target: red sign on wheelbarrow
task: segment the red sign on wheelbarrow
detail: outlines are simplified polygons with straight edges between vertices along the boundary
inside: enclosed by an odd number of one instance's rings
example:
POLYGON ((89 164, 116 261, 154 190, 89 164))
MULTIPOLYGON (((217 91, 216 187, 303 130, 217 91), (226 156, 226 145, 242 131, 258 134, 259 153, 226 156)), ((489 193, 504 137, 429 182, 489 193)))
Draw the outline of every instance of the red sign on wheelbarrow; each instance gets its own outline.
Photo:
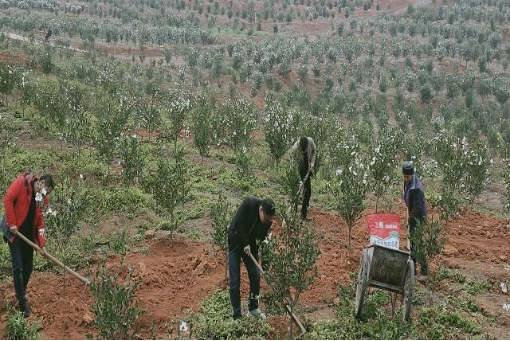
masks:
POLYGON ((399 250, 399 245, 400 237, 399 239, 400 227, 400 218, 398 215, 390 214, 373 214, 367 216, 367 225, 369 230, 370 238, 370 245, 374 244, 399 250))

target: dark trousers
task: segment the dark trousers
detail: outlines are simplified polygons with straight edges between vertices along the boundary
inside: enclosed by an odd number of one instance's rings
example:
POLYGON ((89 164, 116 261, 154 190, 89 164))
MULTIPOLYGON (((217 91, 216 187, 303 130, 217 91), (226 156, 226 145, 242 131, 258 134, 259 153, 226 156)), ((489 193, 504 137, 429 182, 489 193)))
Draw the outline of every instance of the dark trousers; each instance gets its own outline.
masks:
MULTIPOLYGON (((306 180, 303 185, 303 200, 301 210, 301 215, 303 219, 307 217, 307 213, 310 201, 311 195, 311 175, 310 173, 308 177, 306 180)), ((302 176, 302 181, 304 178, 304 176, 302 176)))
MULTIPOLYGON (((421 275, 427 276, 428 274, 428 265, 427 260, 425 256, 421 256, 418 260, 420 264, 421 271, 421 275)), ((414 247, 412 239, 410 242, 411 250, 411 257, 413 261, 415 264, 415 273, 417 270, 417 257, 413 253, 414 247)), ((416 225, 411 225, 409 226, 410 230, 410 233, 414 233, 415 229, 418 228, 416 225)))
MULTIPOLYGON (((241 307, 240 288, 241 282, 240 277, 241 272, 240 269, 241 258, 245 265, 248 273, 250 288, 249 310, 258 309, 258 300, 260 289, 260 277, 259 270, 250 257, 246 254, 242 248, 238 247, 239 248, 229 252, 229 269, 230 291, 230 298, 233 309, 233 317, 238 318, 242 317, 241 307)), ((257 260, 258 259, 257 255, 253 254, 257 260)))
POLYGON ((12 260, 13 276, 15 290, 18 301, 22 304, 26 303, 25 293, 33 268, 33 248, 19 238, 16 238, 14 243, 8 242, 10 252, 12 260))

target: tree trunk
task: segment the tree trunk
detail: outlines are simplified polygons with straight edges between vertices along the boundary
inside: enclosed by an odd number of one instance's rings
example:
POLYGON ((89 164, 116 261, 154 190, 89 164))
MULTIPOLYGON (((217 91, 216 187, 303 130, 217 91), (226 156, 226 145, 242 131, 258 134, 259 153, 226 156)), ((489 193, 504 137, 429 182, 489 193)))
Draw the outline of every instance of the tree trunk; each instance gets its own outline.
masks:
POLYGON ((289 317, 290 325, 290 334, 289 338, 292 340, 294 339, 293 334, 293 327, 292 312, 292 308, 291 308, 289 317))
POLYGON ((348 250, 352 249, 351 248, 351 235, 352 227, 350 224, 348 228, 349 229, 348 234, 348 250))
POLYGON ((228 253, 228 249, 227 247, 226 258, 225 275, 225 280, 228 281, 228 276, 229 260, 228 253))
POLYGON ((109 172, 110 167, 110 163, 111 162, 107 161, 107 171, 105 181, 106 186, 108 184, 109 172))
POLYGON ((177 226, 174 226, 174 217, 173 212, 170 216, 171 221, 170 224, 170 231, 171 245, 172 250, 174 246, 173 236, 174 228, 177 226))
MULTIPOLYGON (((63 295, 65 298, 66 294, 66 279, 65 274, 66 276, 66 272, 64 269, 63 274, 63 295)), ((67 257, 65 256, 64 247, 62 244, 62 252, 64 256, 63 259, 63 263, 65 267, 66 265, 66 261, 67 257)))

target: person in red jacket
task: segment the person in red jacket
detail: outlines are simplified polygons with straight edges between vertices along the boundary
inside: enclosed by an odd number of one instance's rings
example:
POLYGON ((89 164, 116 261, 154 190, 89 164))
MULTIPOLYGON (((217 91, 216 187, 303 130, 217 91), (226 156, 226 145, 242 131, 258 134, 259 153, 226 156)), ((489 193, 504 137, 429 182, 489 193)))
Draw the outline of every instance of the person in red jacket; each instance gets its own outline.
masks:
POLYGON ((17 234, 21 233, 30 240, 38 245, 42 249, 43 255, 46 251, 44 236, 45 228, 43 212, 45 207, 49 206, 49 201, 47 197, 51 192, 55 185, 52 175, 47 174, 37 179, 33 174, 28 173, 20 176, 13 182, 7 190, 4 199, 5 215, 0 225, 3 233, 3 239, 8 243, 12 261, 13 270, 14 286, 20 309, 27 318, 31 313, 25 295, 26 290, 33 267, 33 248, 19 238, 17 238, 17 234))

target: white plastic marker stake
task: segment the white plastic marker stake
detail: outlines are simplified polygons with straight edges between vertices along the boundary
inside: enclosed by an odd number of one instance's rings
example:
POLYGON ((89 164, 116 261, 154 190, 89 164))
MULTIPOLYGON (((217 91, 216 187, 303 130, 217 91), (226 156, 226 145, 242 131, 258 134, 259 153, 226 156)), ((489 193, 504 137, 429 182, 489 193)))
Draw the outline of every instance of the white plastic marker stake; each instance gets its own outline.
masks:
POLYGON ((180 331, 182 332, 186 332, 188 331, 188 327, 186 322, 185 321, 181 321, 181 323, 179 327, 180 331))

